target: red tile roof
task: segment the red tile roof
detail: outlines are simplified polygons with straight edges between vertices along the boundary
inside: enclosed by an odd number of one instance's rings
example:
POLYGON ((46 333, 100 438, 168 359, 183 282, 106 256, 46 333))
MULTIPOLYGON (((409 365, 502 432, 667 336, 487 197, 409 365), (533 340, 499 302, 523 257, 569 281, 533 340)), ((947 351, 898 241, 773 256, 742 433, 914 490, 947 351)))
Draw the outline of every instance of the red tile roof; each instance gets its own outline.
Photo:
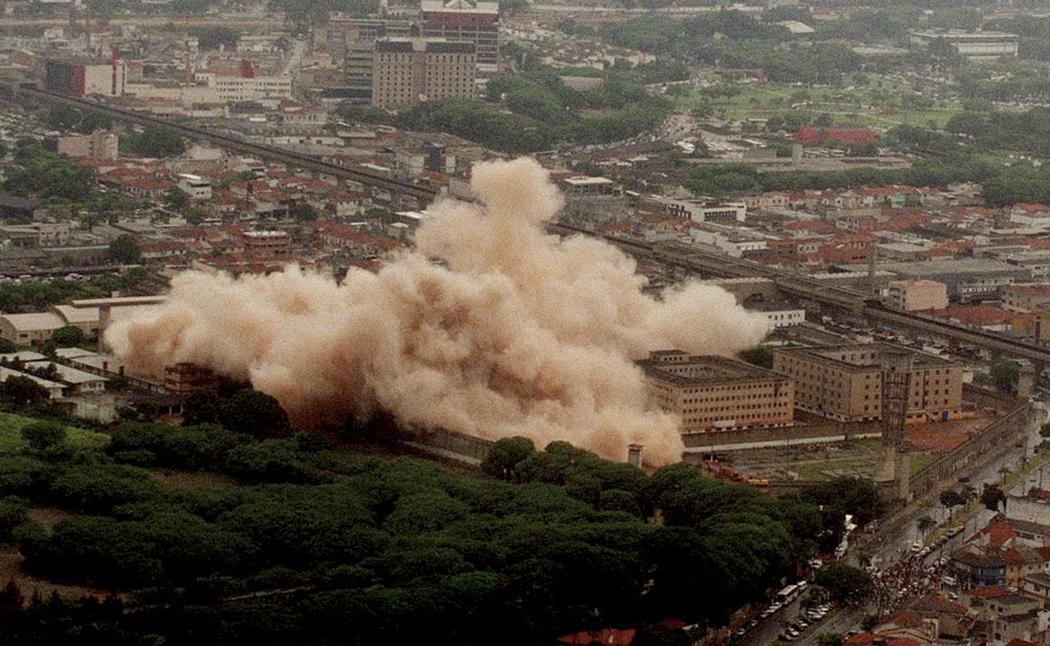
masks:
POLYGON ((578 633, 562 636, 557 641, 562 644, 573 646, 585 646, 595 643, 613 646, 629 646, 633 639, 636 631, 632 629, 621 630, 608 628, 597 631, 582 631, 578 633))
POLYGON ((843 643, 847 646, 867 646, 875 643, 876 638, 881 638, 885 640, 879 643, 888 646, 921 646, 920 642, 913 639, 902 637, 895 637, 884 635, 878 635, 868 632, 864 632, 847 638, 843 643))
POLYGON ((1017 203, 1012 207, 1016 210, 1020 210, 1030 212, 1045 212, 1050 211, 1050 206, 1045 204, 1029 203, 1017 203))
POLYGON ((877 135, 874 131, 866 129, 824 129, 809 127, 802 127, 794 138, 796 142, 805 145, 819 145, 828 141, 832 141, 849 144, 857 144, 870 142, 877 139, 877 135))
POLYGON ((926 313, 937 318, 954 319, 963 324, 978 327, 984 327, 1007 324, 1014 319, 1015 315, 1000 308, 985 304, 967 305, 953 304, 944 309, 930 310, 926 313))
POLYGON ((989 586, 987 587, 975 588, 970 590, 969 593, 972 596, 984 599, 993 599, 1012 594, 1005 586, 989 586))

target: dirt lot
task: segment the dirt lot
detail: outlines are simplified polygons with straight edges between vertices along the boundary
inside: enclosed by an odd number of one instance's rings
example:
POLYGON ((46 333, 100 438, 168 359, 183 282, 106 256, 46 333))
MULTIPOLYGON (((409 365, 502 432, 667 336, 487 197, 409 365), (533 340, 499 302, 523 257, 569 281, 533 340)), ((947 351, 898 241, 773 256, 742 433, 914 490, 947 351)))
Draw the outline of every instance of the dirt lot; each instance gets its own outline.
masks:
POLYGON ((918 426, 911 426, 906 429, 905 440, 911 448, 921 451, 931 451, 937 453, 946 452, 957 446, 981 428, 988 425, 994 418, 990 413, 981 411, 976 418, 934 423, 918 426))

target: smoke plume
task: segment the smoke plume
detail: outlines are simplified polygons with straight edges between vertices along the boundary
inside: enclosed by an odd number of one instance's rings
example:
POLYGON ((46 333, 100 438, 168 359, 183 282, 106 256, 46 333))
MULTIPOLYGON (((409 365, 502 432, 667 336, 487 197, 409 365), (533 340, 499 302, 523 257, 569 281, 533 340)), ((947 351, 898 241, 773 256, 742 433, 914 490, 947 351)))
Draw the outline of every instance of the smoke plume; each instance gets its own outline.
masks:
POLYGON ((406 428, 440 427, 495 439, 515 435, 529 436, 541 447, 552 440, 566 440, 611 459, 624 460, 628 443, 644 444, 646 462, 660 464, 679 461, 682 449, 677 418, 649 406, 642 373, 632 362, 654 349, 681 349, 692 353, 731 354, 756 344, 766 334, 766 318, 743 310, 724 289, 692 283, 665 292, 659 300, 641 293, 646 280, 635 273, 635 262, 609 244, 590 237, 556 238, 541 228, 562 206, 561 196, 537 161, 522 159, 476 164, 471 181, 480 205, 445 199, 434 204, 416 234, 416 249, 395 256, 375 273, 352 268, 342 283, 292 266, 271 275, 232 277, 188 270, 173 279, 169 301, 148 313, 112 324, 105 339, 134 371, 157 375, 174 362, 192 362, 233 378, 249 380, 254 387, 275 397, 298 424, 312 425, 387 410, 406 428))

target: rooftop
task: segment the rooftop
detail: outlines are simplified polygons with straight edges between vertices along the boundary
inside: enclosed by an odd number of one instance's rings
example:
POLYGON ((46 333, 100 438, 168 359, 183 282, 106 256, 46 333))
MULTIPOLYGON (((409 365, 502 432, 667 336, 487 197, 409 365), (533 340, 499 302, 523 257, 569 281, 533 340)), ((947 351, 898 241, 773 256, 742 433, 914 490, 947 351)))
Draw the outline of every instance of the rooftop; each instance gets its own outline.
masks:
POLYGON ((947 30, 929 30, 915 31, 911 32, 913 36, 928 38, 946 38, 952 40, 972 40, 1017 39, 1017 35, 1011 33, 992 31, 969 31, 957 29, 949 29, 947 30))
POLYGON ((920 278, 925 277, 959 274, 971 274, 1005 272, 1017 273, 1025 271, 1018 267, 997 260, 969 258, 961 259, 939 260, 912 262, 886 263, 880 263, 880 268, 884 270, 904 276, 920 278))
POLYGON ((49 390, 61 390, 65 389, 65 385, 60 383, 41 378, 31 374, 21 372, 0 366, 0 382, 3 382, 12 377, 21 377, 29 379, 41 386, 49 390))
POLYGON ((47 360, 28 362, 26 368, 43 369, 47 369, 51 364, 55 366, 57 377, 63 382, 73 385, 103 381, 109 381, 104 377, 74 368, 60 364, 56 364, 47 360))
POLYGON ((1031 581, 1039 585, 1050 587, 1050 574, 1042 572, 1037 572, 1035 573, 1028 574, 1024 577, 1026 581, 1031 581))
POLYGON ((499 8, 499 2, 471 2, 468 0, 422 0, 420 9, 424 12, 447 12, 470 13, 498 14, 499 8))
POLYGON ((562 179, 563 182, 572 186, 610 185, 615 183, 611 180, 604 177, 569 177, 562 179))
POLYGON ((9 363, 14 362, 33 361, 45 359, 45 355, 32 351, 18 351, 12 353, 0 354, 0 361, 9 363))
MULTIPOLYGON (((96 353, 92 351, 74 347, 67 348, 57 348, 55 352, 56 356, 63 359, 70 359, 96 355, 96 353)), ((44 359, 44 355, 40 355, 37 359, 44 359)))
POLYGON ((844 369, 881 369, 884 359, 893 354, 907 354, 911 356, 914 368, 933 367, 948 367, 956 365, 954 362, 934 355, 886 343, 856 343, 848 344, 795 348, 779 348, 774 350, 774 354, 794 355, 808 358, 813 361, 833 363, 844 369), (844 353, 858 353, 850 358, 845 358, 844 353))
POLYGON ((719 383, 776 380, 783 381, 785 377, 775 372, 740 361, 723 357, 704 355, 691 355, 677 350, 651 351, 649 359, 636 362, 650 378, 680 386, 715 384, 719 383))
POLYGON ((0 320, 7 321, 16 332, 26 332, 40 330, 55 330, 66 325, 66 322, 57 314, 53 312, 40 312, 38 313, 8 314, 0 316, 0 320))

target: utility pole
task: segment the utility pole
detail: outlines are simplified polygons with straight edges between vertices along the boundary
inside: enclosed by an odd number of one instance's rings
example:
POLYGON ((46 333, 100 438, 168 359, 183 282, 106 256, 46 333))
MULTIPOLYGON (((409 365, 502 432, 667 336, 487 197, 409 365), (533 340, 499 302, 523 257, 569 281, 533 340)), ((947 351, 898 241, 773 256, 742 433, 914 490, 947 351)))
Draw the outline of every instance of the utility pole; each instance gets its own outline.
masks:
POLYGON ((872 298, 877 298, 880 296, 876 277, 877 271, 877 245, 873 242, 870 243, 868 248, 869 252, 869 260, 868 277, 870 294, 872 298))

